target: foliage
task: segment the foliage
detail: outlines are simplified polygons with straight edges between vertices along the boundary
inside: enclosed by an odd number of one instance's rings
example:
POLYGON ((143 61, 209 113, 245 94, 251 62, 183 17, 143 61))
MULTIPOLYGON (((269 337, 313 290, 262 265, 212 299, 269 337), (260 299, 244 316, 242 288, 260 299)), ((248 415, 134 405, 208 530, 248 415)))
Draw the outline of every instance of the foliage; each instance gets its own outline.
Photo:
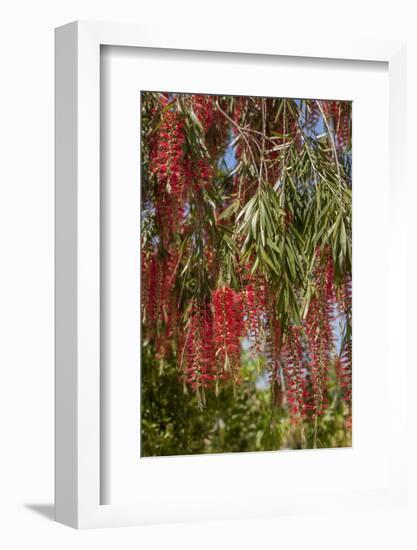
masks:
POLYGON ((351 416, 351 107, 350 102, 143 92, 142 97, 142 244, 142 454, 174 454, 345 445, 350 443, 351 416), (262 374, 267 389, 256 387, 262 374))
MULTIPOLYGON (((259 364, 245 354, 242 361, 241 382, 234 387, 231 383, 222 384, 218 395, 209 392, 204 410, 199 409, 195 394, 185 388, 174 364, 168 364, 160 373, 152 346, 145 346, 142 359, 142 456, 166 456, 202 453, 241 452, 283 449, 297 449, 309 446, 308 443, 313 441, 314 427, 307 423, 302 431, 300 427, 295 427, 283 408, 275 407, 272 387, 266 383, 265 369, 259 370, 259 364)), ((337 397, 339 389, 334 371, 332 371, 331 394, 333 404, 319 420, 317 446, 322 448, 347 446, 351 445, 350 432, 344 428, 349 414, 347 405, 337 397)))

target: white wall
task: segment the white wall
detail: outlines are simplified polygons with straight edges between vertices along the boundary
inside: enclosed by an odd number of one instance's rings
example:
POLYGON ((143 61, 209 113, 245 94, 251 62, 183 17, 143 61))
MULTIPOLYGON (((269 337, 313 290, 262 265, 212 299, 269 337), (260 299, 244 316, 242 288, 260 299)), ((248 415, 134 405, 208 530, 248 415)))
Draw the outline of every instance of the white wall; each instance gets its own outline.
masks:
MULTIPOLYGON (((417 39, 411 1, 352 1, 347 2, 299 0, 293 2, 226 0, 191 1, 89 0, 11 0, 1 8, 0 27, 1 53, 0 76, 0 180, 1 184, 0 217, 0 358, 0 546, 9 549, 25 547, 65 548, 98 546, 102 548, 189 548, 285 546, 289 548, 350 548, 359 541, 380 548, 414 548, 417 539, 411 527, 411 513, 402 512, 342 517, 292 517, 261 521, 135 528, 79 533, 48 521, 39 511, 50 513, 53 494, 53 28, 74 19, 110 20, 134 22, 167 23, 178 26, 178 32, 186 32, 187 25, 211 24, 216 33, 216 21, 223 20, 234 26, 247 24, 248 32, 269 32, 297 34, 324 33, 332 40, 334 35, 346 34, 352 37, 387 37, 408 39, 409 65, 409 168, 413 168, 416 146, 417 39)), ((416 280, 415 243, 410 238, 410 322, 416 305, 413 284, 416 280)), ((416 193, 412 186, 409 191, 410 231, 413 227, 416 193)), ((410 398, 414 397, 415 375, 410 368, 410 398)), ((415 436, 415 422, 410 424, 410 442, 415 436)))

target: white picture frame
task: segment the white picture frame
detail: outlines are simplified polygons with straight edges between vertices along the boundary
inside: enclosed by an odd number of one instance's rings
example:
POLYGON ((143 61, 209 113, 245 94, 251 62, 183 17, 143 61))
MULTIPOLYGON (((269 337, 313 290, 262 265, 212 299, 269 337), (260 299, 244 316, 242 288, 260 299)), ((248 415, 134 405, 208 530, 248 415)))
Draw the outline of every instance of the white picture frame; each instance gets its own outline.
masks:
MULTIPOLYGON (((405 46, 402 42, 374 41, 330 43, 297 38, 291 42, 264 35, 248 35, 239 30, 213 34, 210 29, 198 28, 184 36, 169 28, 107 23, 75 22, 56 29, 56 323, 56 421, 56 490, 55 501, 57 521, 78 528, 116 526, 165 521, 303 512, 312 507, 325 508, 326 495, 293 495, 280 502, 257 501, 256 512, 250 513, 248 506, 230 506, 234 499, 211 501, 185 517, 183 509, 176 506, 174 494, 167 500, 163 512, 149 493, 149 504, 146 508, 133 504, 101 504, 100 447, 100 102, 100 49, 102 45, 188 50, 343 60, 380 61, 387 63, 389 72, 389 118, 390 192, 393 203, 392 234, 397 237, 405 234, 405 206, 401 201, 405 186, 404 165, 405 143, 405 46)), ((371 489, 351 494, 332 495, 330 505, 338 504, 343 507, 372 506, 378 503, 388 506, 399 505, 405 497, 406 486, 403 435, 399 427, 396 452, 390 456, 390 475, 384 491, 371 489)), ((399 343, 396 370, 396 394, 392 398, 397 408, 397 421, 405 418, 406 346, 399 343)), ((405 249, 390 247, 390 264, 405 278, 405 249)), ((400 292, 395 303, 389 303, 390 316, 405 319, 405 292, 400 292)))

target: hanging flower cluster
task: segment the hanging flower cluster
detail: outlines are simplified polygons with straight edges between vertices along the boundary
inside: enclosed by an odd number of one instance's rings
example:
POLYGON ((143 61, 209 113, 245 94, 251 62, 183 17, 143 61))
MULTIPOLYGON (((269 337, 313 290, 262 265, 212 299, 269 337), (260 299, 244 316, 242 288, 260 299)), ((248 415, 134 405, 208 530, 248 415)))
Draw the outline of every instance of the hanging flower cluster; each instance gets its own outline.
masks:
POLYGON ((351 342, 347 342, 344 346, 340 356, 336 362, 336 373, 338 378, 343 400, 346 402, 349 408, 349 415, 347 421, 348 425, 351 425, 352 419, 352 347, 351 342))
POLYGON ((351 141, 351 108, 349 102, 339 101, 323 101, 322 104, 325 115, 332 123, 334 131, 336 144, 339 149, 345 149, 351 141))
POLYGON ((216 361, 219 367, 220 374, 220 378, 231 378, 236 379, 239 370, 241 350, 240 345, 240 338, 243 334, 243 325, 242 306, 240 294, 227 287, 222 287, 214 291, 212 295, 212 299, 214 315, 214 325, 213 336, 216 349, 216 361))
POLYGON ((241 292, 241 298, 245 321, 245 326, 252 345, 253 353, 260 353, 262 346, 262 330, 265 323, 267 303, 266 304, 267 286, 265 281, 260 277, 249 277, 245 287, 241 292))
POLYGON ((189 326, 185 344, 186 356, 186 366, 184 370, 185 380, 194 390, 211 387, 216 379, 215 352, 213 344, 213 317, 211 309, 208 305, 194 302, 189 322, 189 326))
POLYGON ((331 255, 327 255, 324 261, 319 257, 318 264, 315 269, 315 295, 310 305, 306 321, 306 333, 309 345, 311 366, 311 375, 314 400, 313 407, 314 415, 318 415, 322 414, 327 405, 326 389, 329 366, 332 360, 332 355, 334 351, 333 330, 335 299, 333 287, 333 267, 331 255))
POLYGON ((215 98, 212 96, 204 95, 198 94, 200 95, 192 95, 192 103, 194 111, 202 126, 205 133, 210 129, 214 122, 216 117, 217 112, 215 109, 215 98))
POLYGON ((155 191, 157 198, 155 202, 157 219, 162 236, 168 236, 178 229, 178 224, 181 217, 186 184, 184 157, 184 144, 185 140, 184 123, 179 114, 171 110, 167 110, 164 114, 157 140, 153 149, 150 163, 152 172, 156 177, 156 187, 155 191))
MULTIPOLYGON (((345 334, 344 342, 338 358, 336 362, 336 372, 342 397, 348 407, 349 414, 347 420, 347 426, 351 428, 352 418, 352 343, 350 334, 345 334)), ((352 302, 351 285, 351 276, 346 276, 343 284, 339 292, 339 299, 338 303, 339 307, 340 315, 344 316, 347 328, 351 328, 352 318, 352 313, 351 306, 352 302)))
POLYGON ((351 221, 351 177, 348 163, 342 163, 342 155, 350 154, 351 106, 349 102, 218 96, 198 94, 159 94, 147 92, 143 102, 143 120, 147 121, 142 136, 143 195, 142 200, 142 317, 144 338, 154 347, 157 361, 168 360, 175 364, 185 385, 198 394, 215 389, 221 384, 239 383, 242 359, 246 355, 252 359, 262 357, 275 392, 273 401, 277 407, 285 407, 295 425, 319 418, 328 409, 331 378, 336 376, 343 405, 348 411, 347 424, 351 416, 351 221), (341 325, 342 336, 336 337, 336 324, 341 325))
POLYGON ((294 424, 300 422, 305 416, 307 412, 308 395, 307 388, 307 382, 305 370, 305 358, 301 341, 301 330, 299 326, 292 325, 288 330, 282 356, 284 364, 283 370, 286 390, 286 395, 289 411, 294 424))
POLYGON ((142 300, 142 318, 147 328, 148 336, 154 337, 157 359, 166 359, 173 350, 174 336, 176 335, 178 319, 178 309, 175 288, 175 273, 178 266, 178 251, 168 249, 164 257, 159 257, 157 251, 148 256, 142 253, 142 278, 141 282, 142 300))

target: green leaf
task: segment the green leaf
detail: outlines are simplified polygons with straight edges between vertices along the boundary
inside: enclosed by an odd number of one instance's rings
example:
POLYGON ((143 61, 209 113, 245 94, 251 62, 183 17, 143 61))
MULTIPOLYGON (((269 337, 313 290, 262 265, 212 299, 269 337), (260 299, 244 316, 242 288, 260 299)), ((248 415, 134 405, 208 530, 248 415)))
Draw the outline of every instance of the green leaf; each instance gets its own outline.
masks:
POLYGON ((256 239, 257 233, 257 221, 259 213, 259 210, 256 210, 253 215, 251 222, 252 233, 254 237, 254 239, 256 239))
POLYGON ((240 204, 239 200, 235 200, 237 201, 234 201, 219 215, 218 220, 221 220, 229 217, 233 214, 238 210, 240 204))
POLYGON ((259 250, 262 257, 262 258, 273 271, 278 275, 279 275, 279 272, 273 262, 265 251, 263 247, 261 246, 259 250))

